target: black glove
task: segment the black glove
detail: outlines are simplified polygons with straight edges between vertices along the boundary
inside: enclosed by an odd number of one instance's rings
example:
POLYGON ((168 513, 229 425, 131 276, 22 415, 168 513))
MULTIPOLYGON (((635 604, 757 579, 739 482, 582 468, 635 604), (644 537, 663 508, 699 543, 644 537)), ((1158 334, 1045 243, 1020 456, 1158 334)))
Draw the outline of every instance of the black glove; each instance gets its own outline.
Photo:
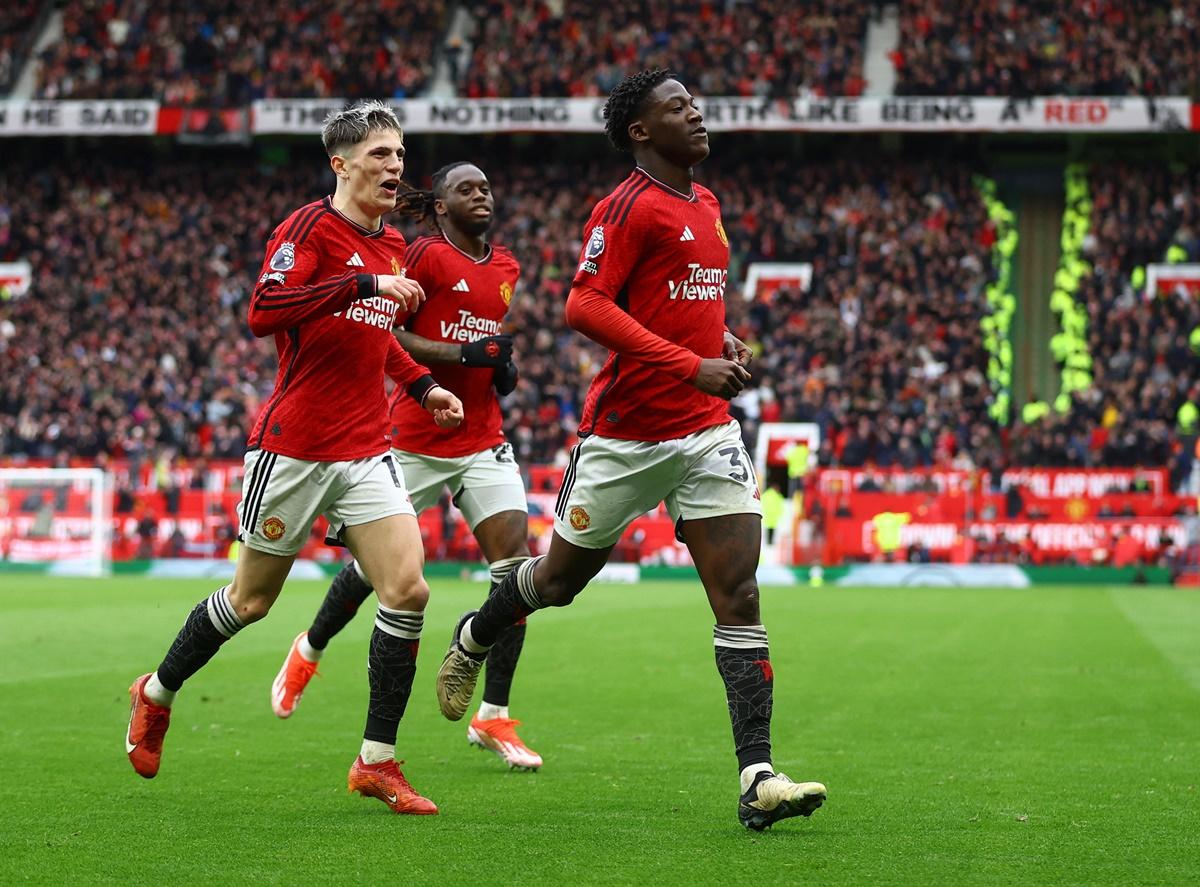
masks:
POLYGON ((493 383, 499 396, 505 396, 511 393, 515 389, 518 379, 518 372, 517 368, 513 362, 510 361, 503 366, 497 368, 494 372, 493 383))
POLYGON ((483 338, 473 342, 462 344, 461 349, 461 362, 465 365, 471 367, 489 367, 498 368, 502 367, 511 360, 513 345, 513 338, 509 335, 498 335, 483 338))

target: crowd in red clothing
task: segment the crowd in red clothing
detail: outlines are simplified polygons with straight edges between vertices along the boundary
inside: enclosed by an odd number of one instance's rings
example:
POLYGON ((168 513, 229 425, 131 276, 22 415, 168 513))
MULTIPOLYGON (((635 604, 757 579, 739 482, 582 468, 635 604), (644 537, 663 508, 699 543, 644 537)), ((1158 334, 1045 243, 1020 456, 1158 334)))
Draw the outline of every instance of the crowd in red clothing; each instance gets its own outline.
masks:
POLYGON ((7 0, 0 8, 0 94, 4 93, 12 86, 18 75, 33 36, 31 27, 38 19, 39 3, 35 0, 7 0))
POLYGON ((1123 164, 1094 165, 1087 173, 1092 206, 1089 229, 1080 253, 1092 270, 1083 276, 1074 298, 1088 313, 1087 340, 1095 385, 1072 396, 1071 410, 1063 417, 1052 413, 1021 444, 1019 455, 1028 464, 1040 459, 1042 464, 1129 466, 1148 463, 1173 465, 1179 477, 1186 476, 1191 448, 1180 446, 1180 437, 1191 438, 1195 430, 1179 427, 1179 408, 1187 401, 1200 405, 1200 359, 1190 345, 1189 335, 1200 326, 1200 304, 1191 292, 1146 293, 1140 268, 1167 260, 1168 250, 1175 246, 1178 261, 1200 262, 1200 176, 1195 169, 1123 164))
POLYGON ((441 0, 344 0, 282 5, 253 0, 237 4, 222 0, 198 0, 185 4, 158 4, 127 0, 69 0, 63 10, 63 36, 37 56, 37 98, 149 98, 184 106, 242 106, 257 98, 292 97, 409 97, 422 93, 431 77, 444 28, 447 4, 441 0))
MULTIPOLYGON (((130 0, 67 0, 62 7, 63 35, 36 58, 36 95, 40 98, 153 98, 179 105, 236 106, 263 97, 388 96, 411 97, 427 90, 442 53, 459 94, 476 97, 604 95, 629 71, 660 64, 680 72, 698 94, 776 97, 803 95, 861 95, 866 86, 863 66, 868 17, 884 3, 861 0, 668 0, 615 0, 601 5, 579 0, 475 0, 464 5, 472 23, 461 41, 445 0, 332 0, 289 7, 207 0, 186 4, 156 4, 130 0)), ((987 95, 1200 95, 1200 9, 1184 0, 986 0, 970 3, 900 0, 900 41, 892 56, 897 73, 896 94, 987 95)), ((0 89, 17 75, 42 3, 20 0, 0 11, 0 89)))
POLYGON ((692 89, 701 95, 792 96, 803 93, 827 95, 860 95, 863 89, 863 56, 868 6, 858 0, 815 0, 801 4, 779 0, 743 3, 708 0, 673 0, 666 2, 619 0, 599 5, 581 0, 479 0, 473 7, 476 29, 461 92, 469 96, 589 96, 606 94, 625 74, 646 67, 663 66, 679 72, 692 89))
MULTIPOLYGON (((732 286, 726 297, 731 327, 757 351, 754 385, 733 403, 750 439, 763 421, 816 421, 824 430, 819 462, 830 465, 1002 467, 1008 464, 1167 464, 1182 454, 1173 416, 1200 378, 1194 357, 1182 350, 1198 314, 1193 300, 1141 301, 1125 287, 1131 262, 1146 261, 1175 238, 1197 251, 1192 195, 1197 175, 1121 168, 1094 172, 1096 273, 1080 293, 1099 320, 1091 335, 1098 370, 1094 411, 1081 408, 1037 426, 1001 428, 987 415, 991 399, 980 321, 988 309, 982 290, 994 274, 990 247, 995 235, 971 176, 977 164, 953 161, 797 160, 763 154, 752 162, 712 160, 698 174, 722 199, 732 255, 730 280, 742 281, 749 261, 811 262, 812 286, 786 287, 748 302, 732 286), (1149 217, 1154 233, 1142 251, 1137 228, 1149 217)), ((245 324, 246 303, 270 228, 293 208, 324 193, 330 181, 316 169, 256 167, 253 153, 148 159, 92 156, 45 165, 39 157, 16 163, 0 183, 0 259, 25 258, 35 267, 32 293, 0 304, 0 457, 148 457, 163 449, 190 456, 240 457, 246 428, 275 380, 273 343, 252 338, 245 324)), ((523 163, 498 149, 487 165, 498 197, 496 240, 510 247, 524 267, 512 310, 522 380, 505 402, 506 430, 524 463, 561 461, 573 440, 587 381, 598 369, 604 353, 567 328, 561 316, 590 206, 626 175, 623 161, 523 163)))
POLYGON ((966 3, 947 3, 936 0, 901 0, 900 41, 893 58, 897 74, 896 93, 904 95, 988 95, 1011 96, 1060 95, 1200 95, 1200 7, 1185 0, 990 0, 966 3))

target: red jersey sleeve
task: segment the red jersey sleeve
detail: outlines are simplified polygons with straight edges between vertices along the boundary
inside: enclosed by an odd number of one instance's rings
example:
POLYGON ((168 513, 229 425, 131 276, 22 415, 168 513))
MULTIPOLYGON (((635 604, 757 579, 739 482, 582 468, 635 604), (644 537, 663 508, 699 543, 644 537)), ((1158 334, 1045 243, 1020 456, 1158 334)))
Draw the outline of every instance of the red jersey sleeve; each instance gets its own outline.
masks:
POLYGON ((631 271, 641 257, 646 241, 629 221, 627 209, 623 209, 619 199, 614 199, 620 191, 598 203, 584 229, 584 244, 580 261, 573 283, 592 287, 614 300, 625 286, 631 271))
POLYGON ((566 303, 565 318, 569 326, 611 351, 632 357, 681 381, 687 382, 696 377, 702 359, 688 349, 670 342, 648 330, 607 296, 590 286, 577 284, 572 290, 566 303))
POLYGON ((308 320, 342 311, 356 300, 376 296, 375 275, 350 272, 321 280, 314 280, 320 257, 320 229, 306 233, 305 238, 297 237, 295 232, 304 230, 305 212, 312 212, 312 207, 302 210, 277 228, 267 246, 267 256, 250 301, 248 316, 250 328, 255 336, 262 337, 295 327, 308 320))
POLYGON ((425 395, 437 385, 429 369, 415 361, 393 336, 389 343, 385 363, 385 373, 420 403, 423 403, 425 395))

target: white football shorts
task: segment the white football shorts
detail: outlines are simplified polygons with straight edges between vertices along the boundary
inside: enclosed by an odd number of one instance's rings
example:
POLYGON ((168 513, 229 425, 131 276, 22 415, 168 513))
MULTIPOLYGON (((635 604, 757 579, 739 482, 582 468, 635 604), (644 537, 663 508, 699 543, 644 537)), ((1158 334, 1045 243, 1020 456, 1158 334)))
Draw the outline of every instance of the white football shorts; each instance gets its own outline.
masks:
POLYGON ((258 449, 246 453, 242 497, 238 510, 240 528, 239 539, 251 548, 271 554, 293 557, 306 544, 315 518, 322 514, 329 520, 331 537, 339 537, 345 528, 400 514, 416 515, 401 471, 391 452, 356 460, 332 462, 314 462, 292 458, 258 449))
POLYGON ((485 519, 505 511, 528 512, 525 487, 510 444, 506 443, 469 455, 451 458, 429 456, 393 450, 393 454, 402 469, 414 508, 418 514, 436 504, 444 488, 449 490, 454 504, 461 512, 472 532, 485 519))
POLYGON ((664 502, 672 518, 677 522, 744 513, 761 515, 761 501, 752 461, 742 442, 739 423, 732 420, 726 424, 710 427, 682 438, 658 442, 648 442, 588 436, 573 448, 555 508, 555 531, 565 540, 583 548, 600 549, 614 545, 631 522, 664 502))

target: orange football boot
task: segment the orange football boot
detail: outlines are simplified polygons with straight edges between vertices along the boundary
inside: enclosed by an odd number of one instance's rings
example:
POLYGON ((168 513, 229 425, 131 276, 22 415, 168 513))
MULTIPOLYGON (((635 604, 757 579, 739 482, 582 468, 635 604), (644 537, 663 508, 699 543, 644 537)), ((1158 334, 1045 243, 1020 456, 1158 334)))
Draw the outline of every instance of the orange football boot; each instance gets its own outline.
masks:
POLYGON ((283 665, 272 683, 271 702, 274 713, 281 718, 288 718, 293 714, 309 681, 317 672, 318 663, 304 658, 299 651, 299 641, 306 636, 308 632, 302 632, 295 638, 283 665))
POLYGON ((406 779, 395 760, 388 761, 378 764, 365 764, 360 755, 350 770, 348 777, 348 791, 357 792, 365 797, 373 797, 382 801, 396 814, 428 815, 437 814, 439 809, 432 801, 420 795, 406 779))
POLYGON ((169 725, 170 708, 156 704, 144 696, 144 686, 152 674, 145 674, 137 679, 130 688, 131 710, 125 743, 127 755, 136 772, 145 778, 155 778, 160 766, 163 740, 169 725))
POLYGON ((537 770, 543 763, 541 756, 529 748, 517 734, 515 728, 522 722, 509 718, 498 718, 482 720, 475 716, 470 723, 468 730, 468 740, 472 745, 492 751, 504 760, 511 769, 530 770, 537 770))

